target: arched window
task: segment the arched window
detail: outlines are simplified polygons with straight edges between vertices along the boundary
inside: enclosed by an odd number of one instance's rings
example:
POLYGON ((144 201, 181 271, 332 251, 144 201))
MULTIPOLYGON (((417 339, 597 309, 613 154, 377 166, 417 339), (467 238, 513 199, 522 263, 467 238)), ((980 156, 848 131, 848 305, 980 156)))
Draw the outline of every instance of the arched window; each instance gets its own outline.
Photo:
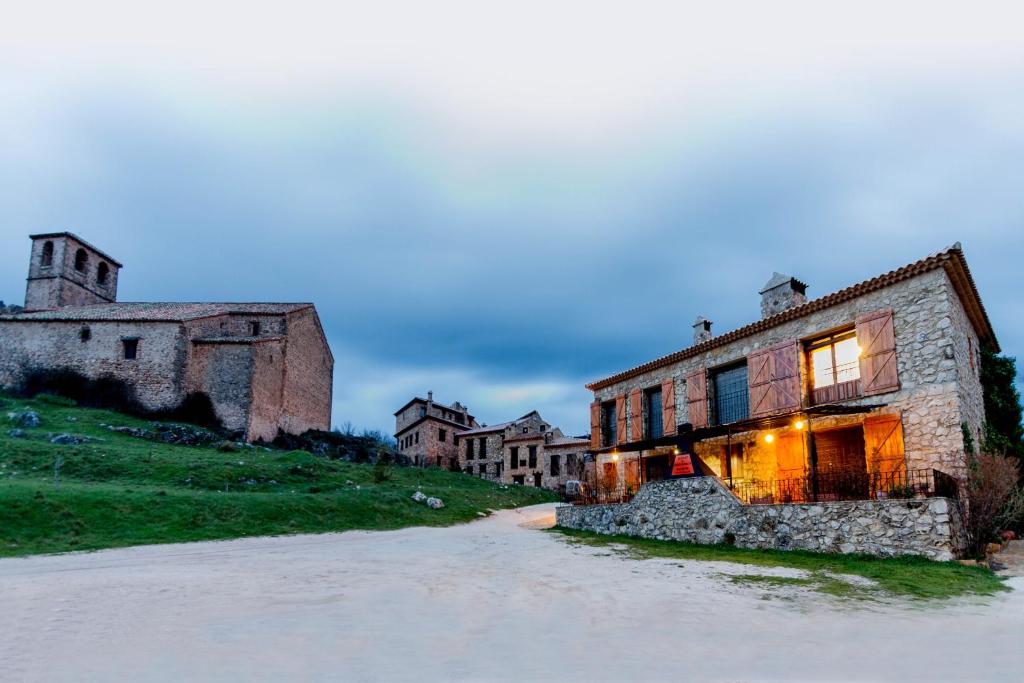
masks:
POLYGON ((54 246, 52 241, 47 241, 43 244, 41 266, 44 267, 48 267, 52 266, 54 246))
POLYGON ((107 282, 109 271, 109 266, 104 262, 100 262, 99 266, 98 266, 96 279, 98 284, 105 285, 107 282))
POLYGON ((80 248, 76 251, 74 266, 75 270, 81 272, 85 272, 88 261, 88 256, 86 251, 80 248))

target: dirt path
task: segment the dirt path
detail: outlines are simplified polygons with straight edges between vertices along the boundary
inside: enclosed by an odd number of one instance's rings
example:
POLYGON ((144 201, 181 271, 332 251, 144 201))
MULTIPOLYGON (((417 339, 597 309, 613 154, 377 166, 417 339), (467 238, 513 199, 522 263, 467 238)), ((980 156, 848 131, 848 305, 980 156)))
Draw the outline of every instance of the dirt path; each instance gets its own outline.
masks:
POLYGON ((68 680, 149 680, 540 681, 707 680, 718 681, 809 680, 1013 680, 1024 673, 1024 579, 1012 579, 1017 590, 996 598, 964 600, 926 608, 895 604, 853 608, 814 593, 733 585, 721 572, 751 573, 751 568, 719 563, 629 560, 606 551, 571 546, 557 536, 529 528, 552 517, 552 506, 538 506, 451 528, 337 534, 146 547, 83 554, 0 560, 0 679, 15 681, 68 680))

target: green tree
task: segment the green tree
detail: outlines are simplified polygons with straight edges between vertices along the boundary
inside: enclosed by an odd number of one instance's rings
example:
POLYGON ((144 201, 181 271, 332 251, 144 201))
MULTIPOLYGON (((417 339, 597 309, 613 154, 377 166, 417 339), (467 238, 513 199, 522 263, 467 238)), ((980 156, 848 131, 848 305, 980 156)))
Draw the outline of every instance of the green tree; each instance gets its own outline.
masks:
POLYGON ((990 452, 1004 452, 1024 461, 1024 428, 1020 395, 1015 384, 1017 373, 1015 358, 1000 355, 985 349, 982 354, 981 373, 981 381, 983 388, 986 419, 985 441, 984 448, 990 452))

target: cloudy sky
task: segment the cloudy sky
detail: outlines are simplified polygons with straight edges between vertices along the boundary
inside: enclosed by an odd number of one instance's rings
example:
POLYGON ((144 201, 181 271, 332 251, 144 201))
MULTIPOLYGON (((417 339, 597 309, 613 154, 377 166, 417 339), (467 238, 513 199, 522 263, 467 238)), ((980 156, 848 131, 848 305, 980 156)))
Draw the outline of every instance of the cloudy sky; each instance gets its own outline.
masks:
POLYGON ((816 297, 962 241, 1005 353, 1018 356, 1024 348, 1024 312, 1020 272, 1024 247, 1024 17, 1014 3, 859 2, 837 10, 832 3, 458 2, 172 3, 157 10, 103 0, 87 3, 20 3, 0 24, 0 300, 22 301, 30 232, 72 230, 122 261, 121 300, 292 300, 316 302, 336 358, 334 422, 391 430, 392 412, 415 393, 464 402, 486 423, 537 410, 572 434, 587 431, 587 382, 689 344, 694 316, 705 314, 721 333, 759 317, 757 289, 777 270, 801 276, 816 297))

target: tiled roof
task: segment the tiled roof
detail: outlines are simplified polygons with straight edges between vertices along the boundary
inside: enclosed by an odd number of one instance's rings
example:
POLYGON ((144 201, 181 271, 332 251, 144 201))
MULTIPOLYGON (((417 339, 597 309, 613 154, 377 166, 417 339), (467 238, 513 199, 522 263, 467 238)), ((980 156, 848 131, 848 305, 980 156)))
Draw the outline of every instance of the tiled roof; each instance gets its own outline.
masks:
POLYGON ((564 438, 553 440, 545 445, 545 448, 579 446, 584 446, 589 447, 590 443, 590 439, 583 439, 564 437, 564 438))
POLYGON ((178 322, 229 314, 252 315, 277 315, 289 313, 314 306, 310 303, 158 303, 126 302, 67 307, 54 310, 27 312, 15 315, 0 316, 0 320, 19 321, 160 321, 178 322))
POLYGON ((491 433, 504 430, 508 426, 514 424, 514 422, 505 422, 490 426, 480 427, 459 432, 456 436, 460 438, 464 436, 470 436, 478 434, 491 433))
POLYGON ((617 374, 588 384, 586 388, 593 391, 604 388, 705 352, 712 349, 767 330, 784 323, 845 302, 933 270, 943 268, 948 274, 981 341, 998 351, 999 347, 993 330, 966 262, 959 242, 950 247, 903 267, 784 311, 772 316, 617 374))

